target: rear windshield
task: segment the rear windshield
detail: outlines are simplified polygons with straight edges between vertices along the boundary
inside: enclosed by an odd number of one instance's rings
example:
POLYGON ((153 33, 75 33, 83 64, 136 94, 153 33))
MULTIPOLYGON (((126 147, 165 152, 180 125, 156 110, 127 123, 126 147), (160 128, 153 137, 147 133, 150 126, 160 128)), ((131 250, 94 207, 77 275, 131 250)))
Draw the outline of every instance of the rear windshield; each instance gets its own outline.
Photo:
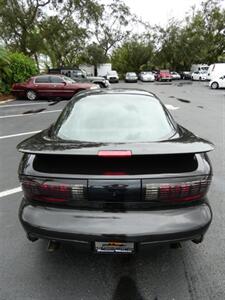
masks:
POLYGON ((90 95, 76 102, 70 104, 64 109, 55 126, 56 130, 55 134, 59 138, 65 140, 72 140, 88 142, 115 143, 122 142, 141 142, 158 141, 166 139, 174 135, 175 130, 167 113, 158 100, 150 96, 139 95, 117 94, 112 95, 106 94, 104 95, 90 95))

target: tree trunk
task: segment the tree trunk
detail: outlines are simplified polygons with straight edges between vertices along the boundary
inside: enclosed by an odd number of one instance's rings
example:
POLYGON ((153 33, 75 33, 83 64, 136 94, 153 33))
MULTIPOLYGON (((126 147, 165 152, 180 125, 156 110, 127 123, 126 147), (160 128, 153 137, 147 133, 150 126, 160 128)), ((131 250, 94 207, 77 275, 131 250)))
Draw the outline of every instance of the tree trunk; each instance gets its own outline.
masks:
POLYGON ((34 56, 37 68, 39 74, 40 70, 38 58, 37 52, 36 54, 35 52, 34 56))

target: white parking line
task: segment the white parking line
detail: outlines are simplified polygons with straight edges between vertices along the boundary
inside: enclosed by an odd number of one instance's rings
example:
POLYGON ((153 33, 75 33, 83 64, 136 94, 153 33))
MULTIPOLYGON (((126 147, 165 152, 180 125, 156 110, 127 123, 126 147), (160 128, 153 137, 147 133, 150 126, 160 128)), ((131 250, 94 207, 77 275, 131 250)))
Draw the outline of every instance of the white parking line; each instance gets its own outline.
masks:
POLYGON ((22 191, 22 188, 21 187, 17 187, 9 190, 7 190, 0 192, 0 198, 7 196, 12 194, 17 193, 22 191))
POLYGON ((54 102, 43 102, 41 103, 28 103, 18 104, 4 105, 0 106, 0 108, 7 108, 11 107, 26 106, 37 105, 50 104, 54 102))
POLYGON ((37 113, 33 113, 21 114, 12 115, 0 116, 0 119, 9 118, 15 117, 19 117, 24 116, 22 117, 38 114, 36 115, 51 113, 56 112, 60 112, 61 110, 61 109, 59 110, 45 111, 37 113))
POLYGON ((176 110, 180 108, 181 107, 177 107, 169 104, 165 104, 166 108, 169 110, 176 110))
POLYGON ((14 137, 26 135, 33 134, 40 132, 40 130, 36 131, 26 132, 22 133, 9 135, 4 136, 0 136, 0 139, 4 139, 14 137))
POLYGON ((8 102, 14 101, 16 99, 7 99, 9 100, 1 101, 0 100, 0 105, 1 105, 8 102))

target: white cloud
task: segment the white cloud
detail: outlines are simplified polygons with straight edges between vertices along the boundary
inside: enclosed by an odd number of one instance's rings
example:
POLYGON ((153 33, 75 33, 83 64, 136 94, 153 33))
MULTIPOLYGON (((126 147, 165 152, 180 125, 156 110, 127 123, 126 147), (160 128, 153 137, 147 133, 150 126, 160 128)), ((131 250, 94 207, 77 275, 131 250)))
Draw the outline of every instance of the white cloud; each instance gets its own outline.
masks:
MULTIPOLYGON (((144 20, 142 21, 146 21, 153 25, 158 24, 163 26, 167 24, 170 18, 175 18, 181 21, 185 17, 185 13, 189 12, 192 6, 200 7, 202 0, 124 0, 125 4, 130 7, 131 11, 144 20)), ((101 0, 101 2, 107 4, 113 2, 110 0, 101 0)))

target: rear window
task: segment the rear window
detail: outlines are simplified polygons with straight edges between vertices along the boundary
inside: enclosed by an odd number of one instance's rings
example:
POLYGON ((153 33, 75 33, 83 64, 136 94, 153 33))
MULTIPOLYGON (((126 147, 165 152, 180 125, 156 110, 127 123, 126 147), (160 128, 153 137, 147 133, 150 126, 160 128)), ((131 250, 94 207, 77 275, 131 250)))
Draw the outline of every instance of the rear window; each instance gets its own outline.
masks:
POLYGON ((117 94, 112 95, 107 94, 103 95, 90 95, 76 102, 70 104, 66 107, 56 123, 56 134, 60 139, 67 140, 72 140, 88 142, 108 142, 112 143, 125 142, 141 142, 158 141, 166 139, 174 135, 175 131, 174 127, 170 118, 158 100, 150 96, 139 95, 117 94))

